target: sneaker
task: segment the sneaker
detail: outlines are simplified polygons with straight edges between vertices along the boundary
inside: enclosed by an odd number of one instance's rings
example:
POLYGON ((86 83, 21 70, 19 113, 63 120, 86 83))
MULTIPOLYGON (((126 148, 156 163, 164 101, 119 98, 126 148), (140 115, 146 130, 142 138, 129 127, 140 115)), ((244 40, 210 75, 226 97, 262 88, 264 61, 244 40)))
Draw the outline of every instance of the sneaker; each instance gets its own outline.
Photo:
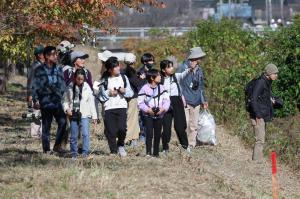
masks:
POLYGON ((123 157, 127 156, 127 152, 126 152, 124 147, 120 146, 118 149, 118 154, 122 157, 123 157))
POLYGON ((162 154, 163 153, 166 157, 168 155, 169 151, 170 150, 163 150, 162 154))
POLYGON ((191 148, 189 146, 186 150, 187 153, 191 153, 191 148))

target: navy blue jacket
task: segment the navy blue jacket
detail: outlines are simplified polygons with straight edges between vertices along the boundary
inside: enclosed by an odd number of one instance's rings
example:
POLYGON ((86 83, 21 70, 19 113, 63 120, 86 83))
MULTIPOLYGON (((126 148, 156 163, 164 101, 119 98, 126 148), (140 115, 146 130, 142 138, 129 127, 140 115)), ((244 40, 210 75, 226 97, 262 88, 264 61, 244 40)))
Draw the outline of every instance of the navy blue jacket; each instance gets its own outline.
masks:
POLYGON ((61 103, 64 92, 66 88, 62 68, 55 65, 53 66, 51 74, 55 80, 54 79, 52 84, 49 79, 47 70, 48 66, 44 64, 36 68, 33 81, 31 90, 34 103, 38 101, 42 109, 43 108, 51 107, 56 108, 61 107, 61 103))

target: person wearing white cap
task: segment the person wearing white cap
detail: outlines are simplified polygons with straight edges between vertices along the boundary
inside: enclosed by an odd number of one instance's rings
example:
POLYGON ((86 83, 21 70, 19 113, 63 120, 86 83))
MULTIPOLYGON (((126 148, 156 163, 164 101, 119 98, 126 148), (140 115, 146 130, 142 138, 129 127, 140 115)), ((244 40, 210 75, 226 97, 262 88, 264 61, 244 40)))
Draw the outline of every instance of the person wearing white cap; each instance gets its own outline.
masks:
POLYGON ((61 42, 60 43, 56 48, 58 52, 58 63, 62 66, 63 70, 63 72, 68 69, 71 68, 70 55, 70 54, 75 46, 75 45, 66 40, 65 40, 61 42))
POLYGON ((139 111, 137 106, 137 102, 138 92, 143 85, 145 84, 146 80, 144 80, 138 77, 137 74, 136 70, 134 69, 134 65, 136 62, 136 57, 135 55, 131 53, 127 53, 125 56, 124 61, 126 65, 125 74, 128 78, 132 89, 134 93, 133 97, 129 99, 128 100, 127 121, 127 134, 126 138, 125 143, 127 143, 131 142, 131 146, 136 147, 139 136, 140 131, 139 120, 139 111))
POLYGON ((189 68, 193 71, 186 75, 184 79, 181 80, 182 93, 185 98, 186 102, 186 106, 185 111, 187 122, 187 127, 188 141, 191 149, 196 146, 197 127, 200 107, 207 109, 208 105, 205 95, 204 86, 204 76, 203 71, 200 65, 203 59, 207 55, 203 51, 201 47, 194 47, 196 48, 191 48, 188 56, 185 62, 176 72, 182 72, 186 69, 189 68))

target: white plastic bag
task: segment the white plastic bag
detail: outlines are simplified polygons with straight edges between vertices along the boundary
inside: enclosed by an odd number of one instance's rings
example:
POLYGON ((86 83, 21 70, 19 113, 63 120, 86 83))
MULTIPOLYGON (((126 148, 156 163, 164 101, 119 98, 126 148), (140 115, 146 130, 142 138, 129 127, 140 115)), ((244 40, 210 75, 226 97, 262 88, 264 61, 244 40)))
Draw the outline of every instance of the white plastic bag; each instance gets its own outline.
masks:
POLYGON ((207 110, 203 110, 205 111, 200 112, 198 123, 197 138, 197 139, 200 143, 207 144, 217 145, 216 134, 216 126, 215 121, 213 115, 207 110))

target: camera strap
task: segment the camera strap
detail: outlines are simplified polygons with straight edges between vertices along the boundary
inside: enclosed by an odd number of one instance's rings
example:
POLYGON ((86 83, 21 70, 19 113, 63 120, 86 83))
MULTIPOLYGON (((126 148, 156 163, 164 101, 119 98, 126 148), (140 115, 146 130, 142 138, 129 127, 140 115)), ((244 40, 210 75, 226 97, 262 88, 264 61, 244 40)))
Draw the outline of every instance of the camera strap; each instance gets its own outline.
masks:
MULTIPOLYGON (((76 95, 76 85, 74 82, 73 87, 73 94, 72 101, 73 111, 74 109, 74 103, 76 95)), ((82 94, 83 84, 82 86, 78 86, 79 90, 78 96, 79 100, 79 107, 78 107, 80 111, 80 103, 82 98, 82 94)))

